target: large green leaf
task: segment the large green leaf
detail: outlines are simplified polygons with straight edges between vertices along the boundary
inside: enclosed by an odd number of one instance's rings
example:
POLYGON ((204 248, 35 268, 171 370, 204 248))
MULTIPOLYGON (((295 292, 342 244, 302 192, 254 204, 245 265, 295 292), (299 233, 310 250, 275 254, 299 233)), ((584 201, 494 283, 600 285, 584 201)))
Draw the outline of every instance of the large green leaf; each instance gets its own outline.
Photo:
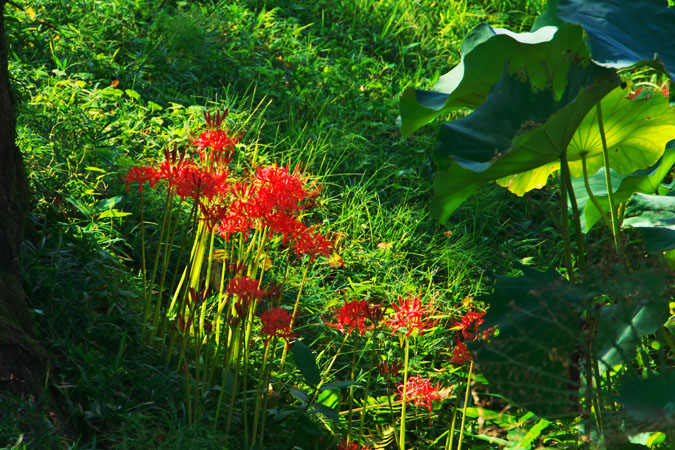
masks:
POLYGON ((536 21, 533 30, 552 25, 560 26, 560 19, 570 23, 577 23, 582 25, 586 33, 591 54, 594 62, 607 67, 618 68, 630 67, 641 62, 664 69, 675 80, 675 8, 668 6, 667 0, 605 0, 601 2, 596 0, 559 0, 555 15, 556 2, 549 0, 549 10, 536 21))
POLYGON ((662 196, 654 195, 636 194, 631 199, 628 204, 623 224, 640 230, 645 242, 646 249, 651 252, 657 252, 668 250, 675 249, 675 195, 662 196))
POLYGON ((500 179, 517 192, 543 186, 549 173, 556 169, 557 163, 564 152, 578 127, 596 103, 616 86, 618 82, 614 72, 590 63, 586 66, 572 65, 567 75, 567 85, 561 97, 557 100, 552 88, 534 90, 529 82, 513 76, 507 70, 503 71, 501 79, 493 88, 483 104, 467 117, 442 126, 437 143, 434 158, 440 170, 434 181, 435 197, 431 205, 435 215, 443 222, 481 184, 500 179), (519 175, 537 168, 538 173, 530 172, 523 176, 519 175))
POLYGON ((316 361, 316 357, 310 348, 301 341, 297 340, 291 344, 291 349, 296 365, 302 374, 306 382, 311 386, 315 387, 320 383, 321 379, 320 373, 316 361))
MULTIPOLYGON (((622 174, 627 174, 639 169, 645 169, 656 163, 664 152, 667 143, 675 138, 675 108, 670 107, 666 97, 659 92, 646 99, 631 100, 624 89, 618 88, 602 99, 603 121, 611 168, 622 174)), ((582 155, 586 155, 587 164, 589 173, 594 173, 603 166, 602 146, 601 137, 598 126, 597 111, 594 107, 583 120, 568 147, 568 156, 571 174, 576 177, 583 176, 582 155)))
MULTIPOLYGON (((653 166, 647 169, 638 170, 625 176, 611 169, 610 174, 616 203, 626 203, 634 193, 653 194, 658 193, 662 182, 669 173, 675 163, 675 141, 671 141, 660 160, 653 166)), ((584 232, 588 232, 598 221, 602 220, 602 214, 607 214, 609 210, 609 204, 604 167, 589 177, 589 186, 602 211, 598 211, 594 203, 590 201, 589 195, 585 185, 583 177, 574 177, 572 182, 581 216, 581 224, 584 232)))
POLYGON ((582 37, 583 31, 578 25, 562 24, 558 27, 545 27, 530 33, 514 33, 502 28, 493 28, 486 24, 481 24, 467 34, 461 48, 461 59, 459 64, 439 79, 432 91, 418 90, 411 87, 407 88, 402 95, 400 105, 402 135, 406 137, 422 126, 430 122, 436 117, 462 107, 474 108, 481 104, 490 90, 498 81, 503 68, 508 60, 512 74, 519 73, 526 75, 531 81, 535 88, 545 88, 552 84, 554 92, 561 95, 565 88, 570 61, 585 59, 589 56, 582 37))
POLYGON ((541 417, 549 419, 576 415, 579 388, 577 351, 580 341, 582 310, 586 303, 587 295, 581 288, 566 281, 553 271, 543 273, 524 268, 525 276, 516 278, 503 278, 496 285, 494 293, 483 298, 491 306, 484 318, 484 328, 498 326, 499 334, 489 341, 479 341, 467 343, 474 356, 476 365, 485 376, 494 390, 541 417))
POLYGON ((660 430, 671 431, 675 428, 675 369, 657 374, 651 373, 644 378, 633 375, 626 376, 619 382, 618 393, 615 400, 621 404, 626 415, 626 429, 637 431, 656 431, 660 430))
POLYGON ((663 273, 656 273, 653 268, 646 268, 629 275, 617 276, 609 285, 605 284, 599 291, 613 297, 615 304, 602 306, 598 312, 597 321, 597 331, 595 337, 595 353, 598 359, 599 369, 602 374, 619 363, 628 367, 634 358, 642 336, 655 333, 667 320, 669 315, 668 304, 664 292, 666 283, 663 273))
POLYGON ((664 152, 665 145, 675 137, 675 108, 669 106, 665 96, 657 94, 646 100, 630 100, 621 86, 602 97, 612 85, 608 70, 592 66, 585 68, 572 66, 568 88, 559 102, 544 91, 534 92, 528 91, 527 83, 503 77, 480 107, 467 117, 442 126, 437 143, 435 157, 441 171, 436 179, 437 197, 432 205, 442 221, 479 185, 494 180, 518 195, 543 186, 551 173, 559 168, 559 160, 566 150, 572 176, 582 176, 582 160, 585 156, 590 173, 596 172, 603 164, 603 153, 595 104, 601 97, 606 140, 610 153, 610 166, 620 173, 629 173, 654 165, 664 152), (456 169, 453 164, 471 172, 456 169))

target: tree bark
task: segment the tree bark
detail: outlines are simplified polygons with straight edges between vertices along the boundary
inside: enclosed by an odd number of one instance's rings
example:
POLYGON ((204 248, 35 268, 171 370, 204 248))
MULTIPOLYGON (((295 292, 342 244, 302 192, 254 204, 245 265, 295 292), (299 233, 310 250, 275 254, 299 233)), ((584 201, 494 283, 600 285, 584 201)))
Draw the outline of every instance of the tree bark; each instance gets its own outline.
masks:
POLYGON ((8 390, 19 395, 39 393, 43 387, 47 360, 45 351, 35 340, 32 335, 32 323, 25 294, 20 280, 18 261, 19 247, 22 240, 28 202, 28 187, 24 168, 20 153, 15 143, 16 133, 16 125, 8 71, 8 52, 4 26, 4 7, 7 0, 0 0, 0 391, 8 390))

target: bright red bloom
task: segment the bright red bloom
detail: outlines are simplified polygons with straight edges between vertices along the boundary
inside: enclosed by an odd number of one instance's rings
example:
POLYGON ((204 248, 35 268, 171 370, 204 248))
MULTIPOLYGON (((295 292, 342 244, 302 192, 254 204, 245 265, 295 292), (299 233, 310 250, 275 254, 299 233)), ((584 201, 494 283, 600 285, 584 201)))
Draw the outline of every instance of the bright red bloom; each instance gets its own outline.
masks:
POLYGON ((261 333, 269 338, 274 337, 280 337, 288 341, 288 339, 297 336, 292 332, 291 327, 292 317, 284 308, 273 308, 264 312, 261 317, 262 327, 261 333))
POLYGON ((127 191, 129 192, 129 187, 132 182, 139 182, 138 192, 142 192, 143 188, 143 184, 147 181, 152 189, 155 187, 160 178, 159 172, 153 168, 148 166, 135 166, 130 168, 127 174, 123 179, 126 184, 127 191))
POLYGON ((358 444, 354 441, 350 441, 348 444, 347 441, 341 441, 343 442, 337 444, 337 450, 369 450, 372 448, 364 444, 363 446, 362 446, 358 444))
POLYGON ((176 181, 176 194, 184 198, 186 197, 199 198, 212 198, 218 195, 224 195, 228 193, 229 189, 229 184, 227 181, 227 172, 221 172, 223 173, 205 171, 195 166, 187 165, 180 170, 176 181))
POLYGON ((224 165, 228 165, 231 160, 234 153, 234 148, 239 139, 238 137, 230 136, 227 131, 216 129, 202 132, 198 138, 192 141, 192 145, 197 147, 197 151, 201 159, 205 160, 207 156, 203 150, 207 147, 213 151, 212 155, 221 157, 224 165))
POLYGON ((328 325, 336 328, 345 334, 345 328, 349 328, 347 333, 352 333, 356 328, 362 336, 364 335, 366 330, 372 329, 374 325, 366 325, 365 320, 370 318, 369 310, 369 306, 366 300, 346 302, 344 306, 335 312, 337 323, 328 325))
POLYGON ((300 220, 285 213, 278 210, 277 212, 266 215, 264 222, 269 228, 271 233, 275 232, 283 235, 283 244, 286 245, 288 241, 293 240, 298 236, 304 232, 307 228, 300 220))
POLYGON ((164 149, 165 160, 160 164, 159 173, 159 178, 167 180, 170 189, 174 189, 180 173, 184 166, 189 163, 185 159, 185 151, 179 152, 175 146, 171 151, 167 148, 164 149))
POLYGON ((308 228, 296 236, 293 248, 297 256, 301 257, 302 254, 309 255, 311 262, 314 262, 315 258, 320 255, 329 256, 333 248, 334 244, 330 239, 316 232, 314 228, 308 228))
POLYGON ((237 295, 241 299, 251 301, 252 299, 261 298, 267 294, 265 290, 259 289, 259 282, 256 280, 245 276, 241 276, 230 280, 227 287, 227 293, 237 295))
POLYGON ((480 312, 469 312, 464 316, 462 317, 460 321, 453 324, 453 328, 459 328, 464 339, 471 340, 479 336, 478 329, 485 320, 482 319, 486 312, 478 313, 480 312))
POLYGON ((455 347, 453 349, 453 354, 451 359, 451 363, 456 365, 460 365, 466 362, 473 361, 472 357, 467 348, 464 342, 457 339, 455 347))
POLYGON ((310 199, 318 193, 318 188, 310 188, 305 176, 297 168, 291 173, 288 167, 271 166, 257 168, 254 183, 256 187, 256 212, 261 218, 275 210, 286 212, 296 212, 306 208, 310 199))
POLYGON ((388 323, 393 329, 392 335, 401 328, 405 328, 407 338, 415 329, 420 333, 434 326, 438 322, 430 317, 435 311, 431 303, 426 306, 422 306, 419 296, 412 298, 409 296, 404 300, 399 296, 399 305, 392 305, 396 311, 393 318, 389 319, 388 323))
MULTIPOLYGON (((408 379, 405 388, 405 394, 406 400, 412 400, 413 404, 426 407, 427 407, 430 413, 432 409, 432 401, 441 399, 443 396, 439 391, 438 387, 431 385, 429 378, 422 378, 418 376, 413 376, 408 379)), ((403 400, 404 392, 404 386, 402 383, 398 388, 400 399, 403 400)))

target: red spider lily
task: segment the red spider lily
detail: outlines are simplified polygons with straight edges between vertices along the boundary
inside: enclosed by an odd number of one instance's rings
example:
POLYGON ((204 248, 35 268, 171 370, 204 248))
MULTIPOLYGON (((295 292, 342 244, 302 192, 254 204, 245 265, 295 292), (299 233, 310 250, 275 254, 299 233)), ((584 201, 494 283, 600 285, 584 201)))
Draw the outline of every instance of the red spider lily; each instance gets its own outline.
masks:
POLYGON ((402 367, 401 361, 394 361, 388 364, 387 361, 380 361, 377 365, 378 370, 382 376, 387 377, 395 377, 399 372, 402 367))
POLYGON ((409 296, 404 300, 399 296, 399 305, 394 304, 393 306, 396 311, 393 318, 389 319, 388 323, 393 329, 392 335, 401 328, 405 328, 406 332, 406 337, 409 337, 412 332, 416 330, 421 334, 423 331, 432 327, 438 322, 430 317, 435 311, 431 303, 426 306, 422 306, 419 296, 412 298, 409 296))
POLYGON ((453 349, 453 354, 451 359, 451 363, 457 365, 461 365, 466 362, 472 361, 473 359, 466 346, 464 342, 457 339, 455 347, 453 349))
POLYGON ((358 444, 354 441, 346 442, 348 441, 341 441, 343 442, 337 444, 337 450, 369 450, 372 448, 366 445, 360 445, 358 444))
POLYGON ((176 194, 184 198, 191 197, 196 199, 201 198, 206 198, 210 199, 218 195, 226 195, 229 191, 229 184, 227 181, 227 171, 221 173, 206 171, 191 165, 187 165, 180 170, 176 179, 176 194))
POLYGON ((222 123, 229 113, 229 109, 226 108, 224 111, 216 111, 215 116, 205 111, 203 113, 205 121, 209 130, 219 129, 222 123))
POLYGON ((328 323, 327 325, 334 327, 341 331, 344 335, 346 333, 345 328, 349 328, 347 332, 352 333, 356 328, 362 336, 366 331, 372 329, 374 325, 366 325, 364 320, 369 319, 369 306, 366 300, 346 302, 344 306, 335 311, 335 316, 338 322, 333 324, 328 323))
POLYGON ((261 317, 262 328, 261 333, 264 335, 268 336, 268 340, 272 337, 280 337, 284 339, 288 342, 288 339, 297 336, 292 332, 291 327, 292 317, 284 308, 273 308, 264 312, 261 317))
POLYGON ((142 192, 144 183, 148 181, 150 188, 155 188, 156 185, 160 178, 159 172, 153 168, 148 166, 135 166, 130 168, 127 174, 123 179, 126 184, 126 188, 128 192, 131 182, 139 182, 138 192, 142 192))
POLYGON ((193 146, 197 147, 197 152, 202 160, 208 159, 206 154, 203 150, 207 147, 213 151, 212 156, 218 156, 222 165, 227 166, 230 162, 234 153, 234 148, 239 139, 238 137, 230 136, 228 131, 215 129, 202 132, 198 138, 191 142, 193 146))
MULTIPOLYGON (((427 407, 430 413, 432 409, 432 401, 441 399, 443 396, 439 391, 438 386, 433 386, 428 378, 422 378, 418 376, 413 376, 408 379, 405 385, 405 394, 406 400, 411 400, 415 405, 427 407)), ((404 392, 404 386, 402 383, 398 388, 400 399, 403 400, 404 392)))
POLYGON ((301 174, 297 167, 291 174, 289 167, 281 167, 274 165, 269 166, 257 169, 254 184, 256 187, 256 202, 258 210, 258 214, 262 216, 274 210, 278 210, 286 212, 295 212, 306 208, 310 199, 319 193, 316 187, 309 188, 308 183, 305 176, 301 174))
POLYGON ((227 293, 237 295, 241 299, 251 301, 252 299, 261 298, 266 295, 266 291, 258 288, 259 282, 256 280, 245 276, 241 276, 230 280, 227 287, 227 293))
POLYGON ((311 262, 314 262, 315 258, 320 255, 329 256, 333 248, 334 244, 330 239, 316 232, 314 228, 308 228, 296 236, 294 245, 293 246, 294 251, 299 258, 303 254, 311 256, 310 257, 311 262))
POLYGON ((456 322, 452 325, 454 329, 459 329, 464 338, 468 340, 472 340, 478 335, 478 327, 485 321, 481 318, 485 315, 485 312, 480 313, 478 312, 469 312, 464 315, 459 322, 456 322))
POLYGON ((223 219, 227 212, 227 206, 224 205, 218 202, 215 202, 209 205, 204 202, 198 200, 198 204, 200 209, 201 215, 200 219, 206 222, 210 231, 212 229, 223 219))
POLYGON ((484 320, 482 319, 486 313, 484 312, 468 312, 459 321, 452 324, 452 328, 460 331, 464 339, 469 340, 480 338, 485 339, 489 339, 492 334, 494 334, 494 328, 493 328, 480 332, 479 327, 483 324, 484 320))
POLYGON ((173 150, 169 151, 167 147, 164 150, 165 160, 160 164, 159 173, 160 179, 164 179, 167 180, 170 189, 174 189, 181 170, 188 163, 185 159, 185 150, 179 153, 174 145, 173 150))
POLYGON ((276 211, 276 212, 265 215, 263 223, 269 227, 271 233, 277 233, 283 235, 283 244, 286 245, 289 241, 294 239, 308 228, 301 221, 281 211, 276 211))

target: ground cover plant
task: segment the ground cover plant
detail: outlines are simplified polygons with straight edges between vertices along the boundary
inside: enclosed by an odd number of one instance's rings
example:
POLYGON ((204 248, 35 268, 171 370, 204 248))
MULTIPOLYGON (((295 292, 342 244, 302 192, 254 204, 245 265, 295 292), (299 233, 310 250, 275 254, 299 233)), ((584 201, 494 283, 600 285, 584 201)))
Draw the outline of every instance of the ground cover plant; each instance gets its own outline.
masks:
MULTIPOLYGON (((576 15, 577 2, 544 3, 527 1, 148 2, 119 0, 107 2, 41 0, 11 3, 5 10, 12 80, 18 103, 18 136, 33 194, 31 229, 22 254, 23 280, 31 300, 36 335, 53 355, 45 392, 41 398, 17 398, 3 393, 0 444, 10 448, 169 448, 372 449, 666 447, 672 444, 673 331, 668 309, 674 283, 665 263, 672 253, 672 167, 673 109, 668 103, 672 63, 668 35, 643 36, 639 17, 655 21, 650 30, 668 33, 672 9, 632 17, 631 33, 640 49, 576 15), (604 35, 616 37, 625 70, 606 62, 604 35), (437 137, 432 121, 443 112, 454 120, 437 137), (541 185, 521 199, 485 183, 495 180, 521 195, 541 185), (431 87, 438 80, 439 94, 409 87, 431 87), (464 71, 440 75, 460 62, 464 71), (552 144, 542 143, 542 135, 559 139, 552 144)), ((635 6, 648 11, 666 4, 652 0, 635 6)))

